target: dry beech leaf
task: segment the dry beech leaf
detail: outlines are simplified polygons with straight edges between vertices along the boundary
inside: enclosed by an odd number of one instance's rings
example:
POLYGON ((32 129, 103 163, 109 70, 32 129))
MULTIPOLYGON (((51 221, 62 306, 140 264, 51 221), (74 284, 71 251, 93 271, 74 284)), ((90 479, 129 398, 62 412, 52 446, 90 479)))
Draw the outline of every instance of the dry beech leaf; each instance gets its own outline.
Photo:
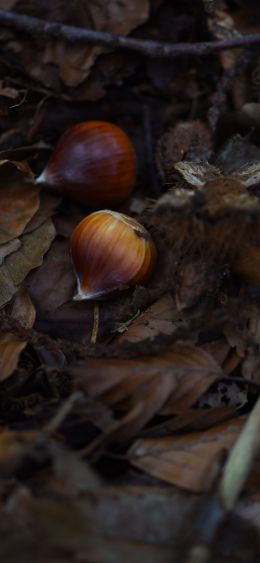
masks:
POLYGON ((29 177, 33 180, 34 178, 34 174, 30 166, 27 161, 23 160, 15 160, 5 159, 1 159, 0 162, 0 167, 2 167, 6 165, 10 165, 15 167, 18 171, 29 177))
POLYGON ((149 436, 149 438, 157 435, 163 431, 168 433, 191 432, 205 430, 232 418, 234 418, 237 414, 237 409, 229 406, 222 406, 224 407, 208 408, 199 408, 188 410, 179 415, 167 420, 162 423, 147 429, 143 434, 149 436))
POLYGON ((168 293, 167 293, 144 312, 131 322, 130 326, 127 326, 125 332, 117 339, 117 343, 119 344, 126 341, 129 342, 140 342, 147 339, 153 339, 160 334, 171 335, 178 330, 178 314, 175 306, 173 297, 168 293))
POLYGON ((209 489, 215 476, 215 463, 221 455, 230 449, 237 438, 244 423, 243 419, 236 419, 202 432, 196 432, 183 436, 172 436, 164 438, 137 440, 130 449, 128 453, 129 459, 134 466, 159 479, 166 482, 194 492, 200 493, 205 492, 209 489))
POLYGON ((15 238, 23 233, 25 227, 39 208, 39 188, 33 184, 24 184, 16 178, 14 182, 6 183, 0 176, 0 244, 5 243, 15 238))
POLYGON ((21 244, 20 240, 17 238, 14 239, 4 244, 1 244, 0 247, 0 265, 2 264, 4 259, 10 254, 14 252, 20 248, 21 244))
MULTIPOLYGON (((5 333, 0 336, 0 381, 3 381, 11 375, 17 367, 20 355, 27 344, 27 342, 22 340, 10 333, 5 333)), ((27 328, 32 328, 36 316, 35 309, 27 292, 24 288, 20 288, 16 294, 13 303, 7 308, 11 310, 6 311, 13 317, 20 322, 27 328)))
POLYGON ((14 335, 8 332, 0 336, 0 358, 1 356, 0 365, 0 381, 3 381, 9 377, 14 372, 17 367, 20 355, 22 351, 25 347, 27 343, 21 340, 14 335))
POLYGON ((225 338, 221 338, 223 339, 215 340, 201 346, 202 350, 203 349, 213 356, 217 362, 218 364, 222 366, 230 350, 230 345, 225 338))
POLYGON ((60 238, 56 238, 41 267, 31 273, 26 281, 26 285, 37 308, 37 311, 43 311, 45 316, 53 312, 62 305, 72 299, 75 286, 75 278, 70 255, 70 249, 68 241, 60 238))
POLYGON ((102 444, 103 446, 111 443, 118 444, 128 440, 136 435, 160 410, 169 396, 173 391, 176 385, 175 381, 171 374, 166 372, 159 378, 153 378, 152 381, 147 382, 140 386, 134 394, 132 400, 133 406, 129 412, 119 420, 112 423, 105 432, 90 444, 82 454, 89 453, 102 444))
MULTIPOLYGON (((99 45, 77 45, 57 39, 52 39, 33 49, 34 43, 28 39, 21 44, 17 35, 8 33, 8 37, 2 30, 0 40, 4 42, 7 50, 12 53, 20 67, 29 77, 48 88, 56 91, 61 91, 62 83, 71 89, 76 87, 88 78, 92 67, 98 55, 109 51, 106 47, 99 45)), ((50 4, 33 2, 35 0, 28 0, 24 2, 17 2, 16 8, 18 12, 22 9, 22 13, 42 18, 47 21, 57 22, 94 30, 126 35, 138 26, 144 23, 149 15, 149 0, 109 0, 75 0, 71 3, 64 0, 50 4)), ((100 80, 92 81, 90 77, 86 94, 88 98, 96 99, 104 94, 100 80)))
POLYGON ((206 391, 209 387, 222 373, 214 359, 204 351, 191 345, 179 345, 175 346, 172 351, 157 356, 132 359, 89 359, 87 363, 79 363, 71 366, 70 371, 75 378, 77 386, 82 387, 91 397, 99 397, 109 405, 115 405, 127 399, 129 409, 136 400, 138 389, 145 385, 149 388, 150 384, 157 381, 160 386, 160 379, 169 374, 174 382, 174 392, 169 397, 163 411, 174 412, 185 410, 194 404, 201 394, 206 391))
POLYGON ((40 204, 38 210, 26 226, 24 230, 24 234, 31 232, 37 228, 49 218, 52 217, 56 209, 59 205, 62 199, 61 197, 49 193, 43 189, 40 194, 40 204))
POLYGON ((42 263, 43 257, 49 248, 55 236, 55 229, 51 220, 49 219, 33 232, 22 236, 21 239, 21 246, 19 249, 8 256, 0 267, 0 307, 3 307, 13 296, 16 292, 19 286, 31 270, 42 263))

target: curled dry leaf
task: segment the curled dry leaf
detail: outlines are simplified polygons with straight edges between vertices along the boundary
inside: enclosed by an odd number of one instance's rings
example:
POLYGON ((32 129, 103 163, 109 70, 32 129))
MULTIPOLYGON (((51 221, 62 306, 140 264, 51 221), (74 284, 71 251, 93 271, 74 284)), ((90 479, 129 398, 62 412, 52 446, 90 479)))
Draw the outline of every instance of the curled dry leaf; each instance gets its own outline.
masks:
POLYGON ((139 440, 135 442, 128 452, 128 456, 132 464, 136 467, 166 482, 194 492, 200 493, 208 491, 215 477, 215 464, 223 454, 231 448, 237 438, 244 423, 243 419, 236 419, 205 431, 192 433, 184 436, 171 436, 164 438, 139 440))
MULTIPOLYGON (((0 335, 0 381, 3 381, 13 373, 17 366, 21 352, 26 346, 27 342, 21 340, 14 335, 8 332, 0 335)), ((5 311, 17 320, 24 326, 31 329, 34 323, 36 314, 35 309, 26 290, 21 288, 16 294, 13 303, 7 308, 11 311, 5 311)))
POLYGON ((6 258, 0 268, 0 307, 3 307, 13 296, 16 292, 18 288, 30 271, 38 266, 42 263, 43 257, 49 248, 55 236, 55 228, 50 218, 32 233, 21 236, 21 247, 6 258))

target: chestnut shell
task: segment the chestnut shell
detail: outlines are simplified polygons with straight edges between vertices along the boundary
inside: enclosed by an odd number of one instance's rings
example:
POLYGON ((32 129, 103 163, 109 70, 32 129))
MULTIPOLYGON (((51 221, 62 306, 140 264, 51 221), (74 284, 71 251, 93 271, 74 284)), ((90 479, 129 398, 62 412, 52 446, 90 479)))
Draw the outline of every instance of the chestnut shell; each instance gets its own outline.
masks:
POLYGON ((132 143, 126 134, 117 126, 108 122, 96 121, 83 122, 68 129, 59 141, 44 171, 36 181, 39 184, 43 184, 66 197, 69 197, 85 205, 94 206, 109 204, 114 204, 123 200, 131 193, 135 184, 136 176, 136 156, 132 143))
POLYGON ((148 280, 154 267, 156 259, 156 248, 148 231, 133 218, 111 210, 103 210, 91 214, 81 221, 74 231, 71 237, 71 253, 78 284, 78 291, 74 299, 78 300, 102 298, 114 292, 141 284, 148 280))

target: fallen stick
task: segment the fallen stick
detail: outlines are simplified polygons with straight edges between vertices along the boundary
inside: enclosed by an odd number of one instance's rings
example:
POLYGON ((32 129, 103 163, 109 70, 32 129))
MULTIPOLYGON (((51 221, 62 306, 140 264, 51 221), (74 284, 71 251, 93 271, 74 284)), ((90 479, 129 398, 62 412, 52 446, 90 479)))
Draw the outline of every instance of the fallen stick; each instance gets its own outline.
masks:
POLYGON ((173 58, 185 55, 196 56, 203 56, 220 51, 237 48, 250 48, 256 45, 260 45, 260 34, 253 34, 245 35, 226 40, 220 41, 201 42, 193 43, 167 43, 149 40, 144 40, 121 36, 106 32, 102 32, 65 25, 61 23, 49 22, 36 18, 8 11, 0 10, 0 27, 5 27, 14 30, 29 33, 33 35, 66 40, 72 43, 103 45, 113 48, 127 49, 146 56, 157 58, 173 58))

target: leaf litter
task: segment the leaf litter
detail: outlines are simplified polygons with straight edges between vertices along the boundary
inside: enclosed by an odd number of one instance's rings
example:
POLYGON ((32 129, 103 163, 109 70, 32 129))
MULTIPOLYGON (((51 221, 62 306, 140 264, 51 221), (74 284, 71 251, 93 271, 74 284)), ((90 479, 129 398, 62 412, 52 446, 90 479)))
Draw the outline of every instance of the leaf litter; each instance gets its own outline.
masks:
MULTIPOLYGON (((208 57, 206 65, 198 59, 159 61, 98 45, 78 46, 57 38, 46 40, 0 27, 2 78, 0 92, 1 131, 0 136, 0 441, 0 554, 3 560, 32 562, 41 540, 40 561, 89 560, 107 562, 148 560, 152 562, 182 561, 239 563, 259 558, 259 519, 248 515, 259 509, 259 331, 259 188, 260 180, 258 50, 227 50, 208 57), (149 229, 158 249, 158 265, 147 285, 98 303, 87 302, 77 303, 72 300, 76 281, 70 258, 69 240, 74 227, 92 210, 35 186, 34 179, 42 171, 50 151, 67 126, 88 119, 114 121, 126 131, 135 145, 139 163, 137 185, 133 195, 117 209, 133 216, 149 229)), ((107 2, 36 3, 19 1, 4 2, 3 9, 56 22, 129 36, 134 30, 134 37, 184 42, 242 36, 255 18, 255 3, 238 2, 238 8, 224 1, 219 11, 214 3, 155 1, 107 2)))

